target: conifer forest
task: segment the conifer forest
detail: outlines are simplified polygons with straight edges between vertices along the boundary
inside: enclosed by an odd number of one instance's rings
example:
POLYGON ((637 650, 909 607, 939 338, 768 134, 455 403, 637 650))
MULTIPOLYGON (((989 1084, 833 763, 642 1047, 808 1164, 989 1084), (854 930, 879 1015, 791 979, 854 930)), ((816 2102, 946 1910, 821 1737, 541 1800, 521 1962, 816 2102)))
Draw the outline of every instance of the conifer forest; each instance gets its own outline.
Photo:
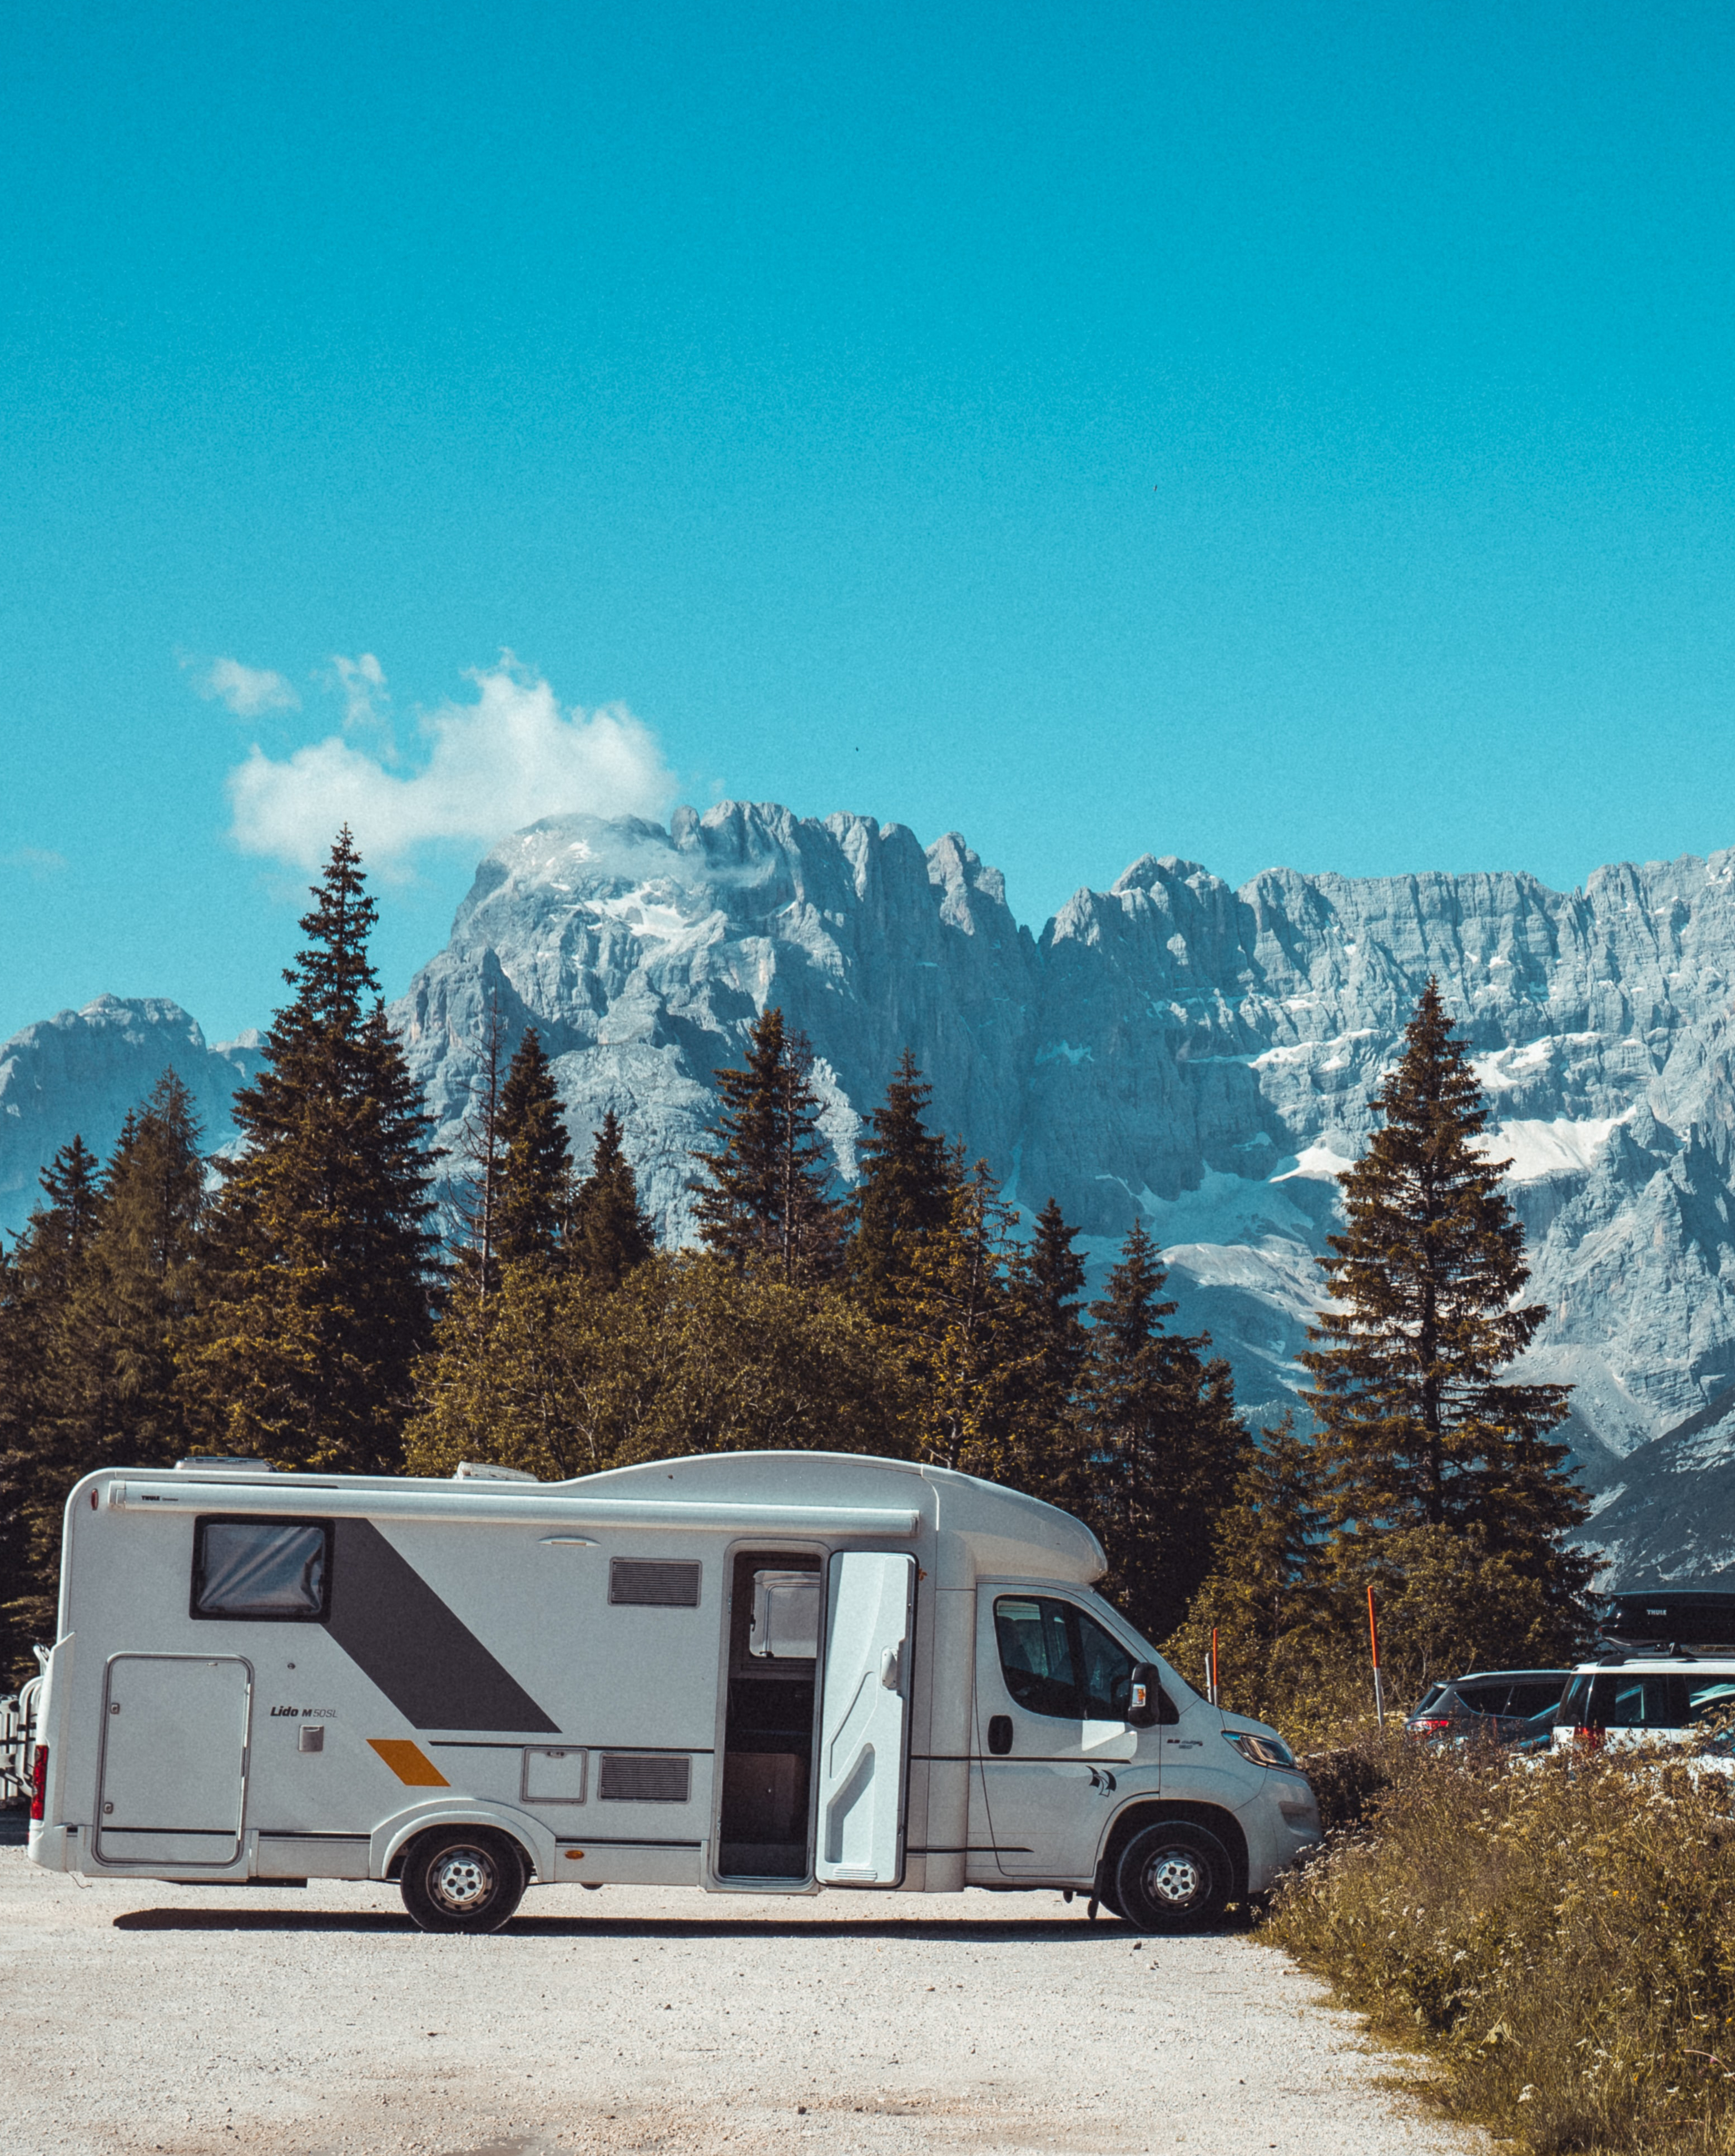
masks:
POLYGON ((1567 1539, 1586 1515, 1558 1442, 1567 1392, 1506 1375, 1545 1313, 1526 1301, 1523 1234, 1477 1141, 1487 1120, 1472 1071, 1431 982, 1376 1101, 1384 1125, 1342 1182, 1345 1224, 1323 1267, 1319 1313, 1294 1413, 1249 1431, 1209 1337, 1173 1331, 1160 1251, 1135 1224, 1093 1299, 1075 1231, 1051 1200, 1024 1226, 963 1135, 934 1128, 924 1075, 906 1051, 869 1116, 854 1187, 841 1187, 819 1122, 808 1043, 767 1007, 720 1086, 717 1128, 690 1163, 699 1247, 658 1249, 613 1114, 576 1147, 542 1041, 491 1016, 463 1144, 438 1154, 369 962, 376 906, 347 830, 315 886, 258 1080, 236 1096, 240 1142, 207 1158, 185 1086, 166 1070, 103 1162, 75 1137, 55 1156, 26 1229, 0 1256, 0 1676, 30 1673, 32 1641, 53 1640, 61 1511, 74 1482, 100 1465, 165 1466, 190 1454, 258 1456, 284 1469, 443 1476, 468 1459, 556 1479, 688 1452, 796 1447, 902 1456, 1021 1487, 1084 1518, 1108 1555, 1103 1590, 1200 1684, 1213 1635, 1223 1696, 1246 1711, 1323 1715, 1364 1676, 1360 1612, 1376 1586, 1399 1683, 1477 1659, 1554 1660, 1584 1635, 1592 1566, 1567 1539))

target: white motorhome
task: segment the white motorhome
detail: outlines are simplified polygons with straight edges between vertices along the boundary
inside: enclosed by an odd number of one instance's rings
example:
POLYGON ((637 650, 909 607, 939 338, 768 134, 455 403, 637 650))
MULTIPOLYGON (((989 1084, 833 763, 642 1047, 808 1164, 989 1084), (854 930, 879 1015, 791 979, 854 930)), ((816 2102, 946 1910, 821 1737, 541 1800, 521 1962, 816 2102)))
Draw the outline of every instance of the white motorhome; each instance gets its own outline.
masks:
POLYGON ((427 1929, 481 1932, 504 1923, 530 1883, 696 1885, 714 1892, 1065 1888, 1092 1895, 1143 1929, 1209 1922, 1231 1898, 1262 1892, 1320 1834, 1313 1793, 1275 1731, 1221 1712, 1194 1692, 1092 1588, 1104 1559, 1088 1530, 1046 1503, 956 1473, 869 1457, 795 1452, 718 1455, 646 1464, 554 1485, 473 1467, 449 1481, 278 1473, 253 1463, 192 1459, 175 1471, 102 1470, 79 1483, 67 1505, 59 1630, 38 1708, 30 1858, 88 1877, 243 1883, 392 1879, 427 1929))

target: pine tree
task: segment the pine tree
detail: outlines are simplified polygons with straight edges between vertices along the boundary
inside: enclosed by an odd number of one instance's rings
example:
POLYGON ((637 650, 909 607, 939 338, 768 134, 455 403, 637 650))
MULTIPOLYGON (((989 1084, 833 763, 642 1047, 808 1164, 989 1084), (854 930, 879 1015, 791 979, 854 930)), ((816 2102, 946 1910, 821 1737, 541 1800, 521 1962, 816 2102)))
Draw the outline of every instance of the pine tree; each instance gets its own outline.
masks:
POLYGON ((1039 1214, 1030 1245, 1013 1258, 1010 1281, 1024 1358, 1016 1417, 1020 1430, 1016 1480, 1020 1487, 1067 1508, 1078 1502, 1082 1493, 1076 1398, 1088 1349, 1088 1334, 1078 1315, 1085 1275, 1084 1261, 1073 1246, 1078 1231, 1067 1224, 1057 1203, 1051 1198, 1039 1214))
POLYGON ((62 1389, 63 1412, 78 1433, 72 1444, 77 1476, 105 1461, 147 1466, 169 1465, 182 1451, 188 1434, 176 1382, 174 1346, 178 1329, 192 1309, 205 1180, 199 1123, 187 1090, 171 1068, 164 1073, 141 1111, 131 1112, 103 1176, 101 1206, 79 1281, 68 1301, 64 1335, 69 1367, 62 1389))
POLYGON ((595 1138, 590 1175, 578 1186, 565 1235, 567 1263, 589 1280, 610 1289, 618 1286, 626 1274, 650 1258, 655 1248, 653 1224, 640 1204, 634 1172, 624 1152, 620 1125, 612 1109, 606 1111, 595 1138))
POLYGON ((1167 1279, 1148 1234, 1135 1222, 1101 1300, 1091 1306, 1093 1323, 1082 1389, 1083 1426, 1092 1488, 1088 1511, 1109 1559, 1106 1589, 1150 1640, 1162 1639, 1178 1625, 1210 1568, 1214 1530, 1231 1499, 1250 1443, 1235 1411, 1229 1366, 1221 1359, 1202 1360, 1209 1338, 1168 1334, 1160 1323, 1176 1306, 1162 1296, 1167 1279))
POLYGON ((1348 1226, 1320 1261, 1332 1301, 1318 1312, 1303 1362, 1315 1382, 1306 1401, 1322 1429, 1333 1477, 1332 1510, 1345 1563, 1375 1564, 1381 1537, 1427 1526, 1477 1531, 1490 1555, 1507 1555, 1569 1603, 1581 1596, 1592 1567, 1564 1548, 1564 1536, 1587 1517, 1587 1507, 1564 1468, 1569 1449, 1548 1439, 1566 1414, 1569 1387, 1502 1381, 1500 1374, 1530 1343, 1547 1311, 1518 1300, 1528 1280, 1523 1229, 1501 1188, 1507 1163, 1489 1159, 1481 1141, 1489 1119, 1477 1081, 1430 978, 1406 1031, 1404 1054, 1374 1100, 1384 1120, 1363 1158, 1341 1178, 1348 1226))
POLYGON ((852 1229, 847 1251, 848 1274, 857 1295, 872 1313, 883 1319, 893 1317, 922 1239, 943 1226, 949 1216, 953 1193, 944 1139, 928 1128, 924 1118, 932 1096, 910 1050, 905 1050, 859 1149, 861 1173, 848 1208, 852 1229))
POLYGON ((908 1275, 888 1330, 898 1342, 909 1402, 911 1441, 916 1456, 987 1479, 1017 1484, 1023 1467, 1021 1417, 1035 1356, 1022 1333, 1011 1280, 1012 1215, 984 1161, 966 1171, 960 1147, 948 1160, 949 1202, 945 1220, 914 1243, 908 1275))
POLYGON ((570 1142, 553 1068, 535 1027, 527 1028, 514 1055, 499 1097, 499 1131, 504 1153, 504 1178, 499 1204, 498 1249, 500 1260, 552 1267, 559 1261, 562 1223, 571 1202, 571 1162, 570 1142))
MULTIPOLYGON (((1264 1713, 1280 1690, 1284 1667, 1322 1644, 1319 1635, 1332 1611, 1325 1548, 1324 1475, 1316 1443, 1297 1432, 1293 1411, 1287 1411, 1261 1433, 1262 1443, 1251 1453, 1215 1530, 1212 1569, 1195 1595, 1183 1625, 1164 1643, 1164 1651, 1176 1666, 1203 1683, 1213 1630, 1218 1634, 1218 1670, 1224 1698, 1244 1712, 1264 1713)), ((1355 1612, 1352 1609, 1343 1630, 1355 1637, 1355 1612)))
POLYGON ((211 1212, 197 1312, 185 1335, 179 1365, 190 1410, 209 1449, 267 1456, 284 1466, 376 1472, 396 1466, 415 1360, 428 1336, 436 1250, 428 1120, 381 1004, 366 948, 376 915, 347 828, 340 834, 301 927, 309 942, 284 978, 294 992, 268 1035, 269 1061, 255 1084, 236 1093, 233 1112, 247 1148, 238 1160, 218 1163, 224 1183, 211 1212))
POLYGON ((63 1286, 78 1269, 99 1218, 102 1195, 100 1163, 77 1133, 69 1142, 58 1149, 49 1167, 41 1171, 38 1180, 49 1203, 33 1214, 26 1232, 38 1276, 51 1287, 63 1286))
POLYGON ((811 1086, 812 1055, 805 1036, 786 1029, 780 1009, 769 1007, 750 1030, 745 1068, 719 1070, 716 1081, 724 1101, 718 1149, 696 1154, 708 1179, 693 1183, 694 1213, 706 1247, 736 1265, 773 1269, 786 1281, 827 1278, 837 1265, 842 1211, 832 1196, 830 1148, 819 1127, 819 1105, 811 1086))
POLYGON ((85 1273, 102 1207, 99 1163, 77 1135, 38 1176, 43 1194, 13 1252, 0 1256, 0 1670, 14 1684, 36 1673, 30 1643, 54 1638, 54 1596, 68 1440, 64 1395, 69 1364, 66 1345, 69 1315, 85 1273))

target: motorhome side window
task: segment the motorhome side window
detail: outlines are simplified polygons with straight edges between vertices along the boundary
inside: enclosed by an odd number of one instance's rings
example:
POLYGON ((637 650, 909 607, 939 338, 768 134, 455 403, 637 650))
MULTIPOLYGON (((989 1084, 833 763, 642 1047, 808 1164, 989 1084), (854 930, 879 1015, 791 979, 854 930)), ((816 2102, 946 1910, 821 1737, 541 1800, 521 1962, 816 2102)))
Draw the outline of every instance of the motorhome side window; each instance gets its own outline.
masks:
POLYGON ((327 1613, 330 1578, 330 1524, 325 1522, 206 1517, 197 1521, 190 1609, 194 1618, 320 1622, 327 1613))
POLYGON ((995 1624, 1003 1674, 1011 1698, 1029 1712, 1068 1719, 1123 1719, 1127 1712, 1133 1657, 1090 1617, 1070 1603, 1048 1597, 1003 1596, 995 1601, 995 1624))

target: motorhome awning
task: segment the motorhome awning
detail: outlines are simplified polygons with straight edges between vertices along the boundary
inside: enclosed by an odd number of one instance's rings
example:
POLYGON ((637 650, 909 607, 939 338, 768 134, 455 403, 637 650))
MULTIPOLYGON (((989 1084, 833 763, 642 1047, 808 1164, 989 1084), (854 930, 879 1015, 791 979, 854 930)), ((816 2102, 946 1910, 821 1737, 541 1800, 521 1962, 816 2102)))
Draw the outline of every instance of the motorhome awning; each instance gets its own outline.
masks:
POLYGON ((857 1535, 906 1539, 918 1533, 921 1515, 905 1508, 575 1497, 540 1494, 527 1486, 480 1488, 473 1482, 448 1490, 348 1487, 344 1483, 248 1476, 202 1483, 178 1474, 118 1478, 105 1486, 110 1509, 184 1513, 219 1512, 251 1516, 463 1521, 550 1527, 768 1532, 782 1536, 857 1535))

